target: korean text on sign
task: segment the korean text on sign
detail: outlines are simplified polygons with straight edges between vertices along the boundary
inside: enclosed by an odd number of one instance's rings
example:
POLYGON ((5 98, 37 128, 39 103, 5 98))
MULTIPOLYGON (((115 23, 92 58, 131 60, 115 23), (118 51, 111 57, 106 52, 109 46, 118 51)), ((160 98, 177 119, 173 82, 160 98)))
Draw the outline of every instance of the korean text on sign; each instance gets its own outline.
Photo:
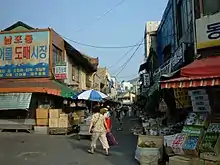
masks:
POLYGON ((5 61, 17 60, 28 59, 45 59, 47 56, 47 49, 48 49, 47 45, 40 45, 38 46, 25 46, 7 47, 0 47, 0 60, 5 61))

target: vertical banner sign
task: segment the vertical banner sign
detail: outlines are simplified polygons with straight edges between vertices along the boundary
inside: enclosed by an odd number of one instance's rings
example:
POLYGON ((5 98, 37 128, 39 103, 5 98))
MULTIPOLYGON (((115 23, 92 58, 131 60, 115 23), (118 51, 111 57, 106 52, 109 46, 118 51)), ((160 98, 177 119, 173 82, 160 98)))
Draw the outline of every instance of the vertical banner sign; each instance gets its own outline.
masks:
POLYGON ((0 34, 0 78, 17 78, 40 77, 49 77, 49 31, 40 31, 38 32, 32 32, 4 34, 0 34))
POLYGON ((147 73, 143 74, 143 80, 144 84, 143 82, 144 87, 149 87, 150 85, 150 78, 149 74, 145 74, 147 73))
POLYGON ((66 64, 57 64, 55 67, 55 79, 61 79, 59 80, 63 79, 66 79, 67 77, 67 68, 66 64))

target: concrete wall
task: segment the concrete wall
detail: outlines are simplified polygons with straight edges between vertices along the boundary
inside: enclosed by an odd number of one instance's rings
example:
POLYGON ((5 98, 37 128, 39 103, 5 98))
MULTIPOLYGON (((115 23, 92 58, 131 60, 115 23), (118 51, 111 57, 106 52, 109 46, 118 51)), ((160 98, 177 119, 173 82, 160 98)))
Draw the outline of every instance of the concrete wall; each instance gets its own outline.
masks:
POLYGON ((150 21, 146 23, 145 28, 145 60, 149 55, 151 46, 154 50, 156 50, 156 37, 152 35, 151 34, 157 31, 158 27, 160 23, 159 21, 150 21))

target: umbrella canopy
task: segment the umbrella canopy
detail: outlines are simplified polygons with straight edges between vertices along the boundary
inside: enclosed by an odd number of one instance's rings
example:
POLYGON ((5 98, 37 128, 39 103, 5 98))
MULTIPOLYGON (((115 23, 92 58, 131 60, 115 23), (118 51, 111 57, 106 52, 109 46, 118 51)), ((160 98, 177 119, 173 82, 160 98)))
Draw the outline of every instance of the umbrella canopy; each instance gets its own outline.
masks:
POLYGON ((86 100, 95 101, 99 102, 103 100, 103 99, 108 97, 107 95, 99 91, 97 91, 92 89, 90 90, 85 91, 81 93, 80 93, 76 96, 74 98, 82 100, 86 100))

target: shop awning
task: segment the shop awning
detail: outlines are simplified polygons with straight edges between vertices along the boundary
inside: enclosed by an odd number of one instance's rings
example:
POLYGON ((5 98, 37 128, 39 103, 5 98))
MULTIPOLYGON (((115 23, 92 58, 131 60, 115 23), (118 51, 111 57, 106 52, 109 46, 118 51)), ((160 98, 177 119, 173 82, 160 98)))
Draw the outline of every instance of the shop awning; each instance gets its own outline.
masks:
POLYGON ((192 63, 181 69, 180 73, 180 77, 164 81, 161 81, 161 88, 183 88, 198 87, 213 86, 220 85, 220 65, 219 67, 220 61, 220 57, 218 56, 214 57, 209 57, 204 59, 196 60, 192 63))
POLYGON ((220 85, 220 77, 207 77, 193 78, 181 77, 179 78, 172 79, 170 80, 162 81, 161 84, 161 88, 183 88, 198 87, 213 86, 220 85))
POLYGON ((185 67, 182 68, 181 71, 180 75, 183 77, 216 77, 220 76, 220 56, 212 56, 214 57, 210 57, 202 59, 196 60, 190 64, 185 67))
POLYGON ((3 93, 45 93, 53 95, 60 96, 67 98, 72 98, 73 94, 74 96, 74 91, 63 84, 62 84, 57 81, 44 78, 33 78, 31 79, 4 79, 0 80, 0 92, 3 93))

